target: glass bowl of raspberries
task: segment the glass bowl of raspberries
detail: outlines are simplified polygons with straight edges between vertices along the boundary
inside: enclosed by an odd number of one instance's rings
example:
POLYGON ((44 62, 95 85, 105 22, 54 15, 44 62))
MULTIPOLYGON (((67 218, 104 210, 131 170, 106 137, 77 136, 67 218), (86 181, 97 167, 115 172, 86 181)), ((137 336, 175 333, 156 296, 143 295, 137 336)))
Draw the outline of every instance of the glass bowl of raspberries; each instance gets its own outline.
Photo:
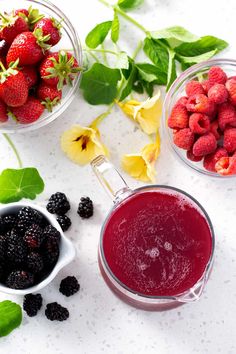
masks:
POLYGON ((80 41, 75 29, 65 14, 53 4, 46 0, 22 0, 16 1, 4 2, 4 7, 0 15, 0 131, 8 133, 23 132, 39 128, 53 121, 68 107, 74 97, 79 86, 82 68, 82 51, 80 41))
POLYGON ((228 59, 214 59, 193 66, 182 73, 173 84, 166 96, 163 108, 164 126, 163 132, 171 148, 181 161, 196 171, 209 176, 223 178, 232 177, 236 176, 236 60, 228 59))
POLYGON ((51 282, 62 268, 71 262, 75 256, 75 249, 71 241, 66 238, 59 224, 52 214, 42 207, 34 204, 33 203, 11 203, 0 208, 0 292, 11 294, 23 295, 39 291, 51 282))

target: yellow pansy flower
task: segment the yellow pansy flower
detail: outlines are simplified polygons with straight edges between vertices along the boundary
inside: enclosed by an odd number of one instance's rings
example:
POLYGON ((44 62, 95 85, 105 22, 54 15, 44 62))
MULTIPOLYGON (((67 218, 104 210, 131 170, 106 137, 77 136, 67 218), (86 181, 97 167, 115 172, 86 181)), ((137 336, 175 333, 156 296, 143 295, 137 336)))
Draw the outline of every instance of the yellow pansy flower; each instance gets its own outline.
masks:
POLYGON ((149 98, 144 102, 139 102, 135 100, 131 100, 125 103, 117 102, 119 106, 125 114, 140 124, 142 130, 147 134, 155 134, 160 126, 160 122, 162 111, 162 103, 160 89, 157 94, 151 98, 149 98))
POLYGON ((106 147, 101 143, 99 130, 95 126, 85 127, 78 125, 74 125, 68 130, 63 133, 61 137, 61 147, 65 154, 74 162, 81 165, 84 165, 90 162, 97 156, 102 154, 104 155, 108 155, 108 151, 106 147))
POLYGON ((155 168, 155 162, 159 155, 160 151, 160 136, 158 132, 157 138, 155 143, 151 143, 145 146, 142 150, 140 154, 127 154, 123 156, 122 161, 122 166, 125 171, 133 177, 139 180, 147 182, 148 181, 154 182, 156 173, 155 168))

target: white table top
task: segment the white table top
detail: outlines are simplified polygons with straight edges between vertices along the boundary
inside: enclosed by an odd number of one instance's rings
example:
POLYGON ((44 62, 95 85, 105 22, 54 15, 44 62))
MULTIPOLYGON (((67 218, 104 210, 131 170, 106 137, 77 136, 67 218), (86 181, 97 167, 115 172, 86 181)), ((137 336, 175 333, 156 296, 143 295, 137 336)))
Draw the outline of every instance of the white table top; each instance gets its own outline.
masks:
MULTIPOLYGON (((44 192, 36 201, 44 204, 49 196, 56 191, 64 191, 70 199, 72 206, 70 214, 74 225, 67 234, 77 247, 77 259, 63 270, 49 286, 42 291, 44 305, 55 300, 69 308, 71 314, 68 321, 61 323, 49 322, 44 315, 44 309, 34 318, 24 317, 22 326, 7 337, 0 339, 0 353, 9 354, 33 354, 41 352, 45 354, 110 353, 174 354, 211 353, 236 354, 235 324, 236 302, 236 184, 235 180, 221 181, 208 179, 189 170, 180 164, 171 154, 163 142, 162 152, 157 165, 157 183, 172 185, 183 189, 193 195, 207 210, 215 227, 216 237, 216 257, 213 271, 205 291, 199 302, 183 306, 169 312, 153 313, 136 310, 123 303, 112 294, 103 281, 99 273, 97 261, 97 247, 101 224, 112 203, 100 187, 89 166, 82 168, 71 163, 61 152, 59 138, 62 132, 75 122, 86 125, 100 113, 104 111, 104 107, 91 107, 78 96, 60 118, 49 126, 28 134, 14 136, 14 141, 21 153, 25 166, 37 166, 47 185, 44 192), (67 275, 77 275, 82 288, 79 293, 70 298, 66 298, 58 292, 60 280, 67 275), (89 220, 81 220, 75 213, 81 195, 89 195, 95 203, 95 216, 89 220)), ((231 45, 229 50, 222 55, 231 58, 236 57, 235 23, 236 1, 206 0, 191 1, 187 0, 146 0, 146 5, 132 14, 145 25, 152 30, 180 24, 198 35, 212 34, 228 41, 231 45)), ((119 169, 120 158, 123 154, 137 151, 143 144, 142 132, 135 131, 131 122, 116 109, 101 127, 104 142, 110 147, 112 160, 119 169)), ((54 0, 56 4, 64 10, 74 23, 82 40, 88 31, 97 23, 111 18, 111 12, 96 0, 79 1, 67 0, 54 0)), ((0 137, 0 169, 17 166, 16 162, 5 140, 0 137)), ((126 33, 132 47, 142 33, 129 26, 126 33)), ((1 294, 0 300, 9 299, 22 303, 22 297, 13 297, 1 294)), ((131 187, 142 185, 127 176, 127 180, 131 187)), ((123 32, 126 24, 122 21, 123 32)))

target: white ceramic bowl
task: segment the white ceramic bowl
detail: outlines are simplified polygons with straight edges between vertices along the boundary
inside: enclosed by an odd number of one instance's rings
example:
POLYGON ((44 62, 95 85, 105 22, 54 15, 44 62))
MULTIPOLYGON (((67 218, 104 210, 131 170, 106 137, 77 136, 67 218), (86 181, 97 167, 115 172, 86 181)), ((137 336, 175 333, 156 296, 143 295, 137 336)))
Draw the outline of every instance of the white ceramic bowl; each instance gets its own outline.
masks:
POLYGON ((0 284, 0 292, 17 295, 23 295, 31 293, 37 292, 49 284, 53 280, 60 270, 72 261, 75 257, 76 252, 74 246, 70 240, 66 238, 60 226, 52 214, 51 214, 44 208, 35 204, 26 202, 21 202, 17 203, 13 203, 5 205, 0 207, 0 216, 8 214, 12 214, 17 213, 19 209, 23 207, 28 206, 39 211, 48 221, 54 227, 59 231, 61 235, 61 239, 59 249, 60 247, 60 252, 58 260, 56 264, 51 272, 46 278, 36 285, 33 286, 26 289, 12 289, 1 283, 0 284))

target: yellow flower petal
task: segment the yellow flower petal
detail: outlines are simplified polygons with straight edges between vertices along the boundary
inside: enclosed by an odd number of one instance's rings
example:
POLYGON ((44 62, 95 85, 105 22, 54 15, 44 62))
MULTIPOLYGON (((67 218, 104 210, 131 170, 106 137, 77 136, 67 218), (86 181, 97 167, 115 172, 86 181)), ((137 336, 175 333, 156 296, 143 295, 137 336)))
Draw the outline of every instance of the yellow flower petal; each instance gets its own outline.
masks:
POLYGON ((131 100, 125 103, 119 102, 117 102, 118 106, 122 109, 125 114, 134 120, 135 120, 134 115, 135 117, 135 107, 140 106, 140 102, 139 102, 135 100, 131 100))
POLYGON ((74 162, 81 165, 85 165, 91 161, 97 156, 102 154, 107 156, 108 152, 106 147, 100 142, 100 135, 99 130, 88 127, 83 127, 79 125, 73 125, 72 128, 64 132, 61 138, 61 147, 65 154, 74 162))

